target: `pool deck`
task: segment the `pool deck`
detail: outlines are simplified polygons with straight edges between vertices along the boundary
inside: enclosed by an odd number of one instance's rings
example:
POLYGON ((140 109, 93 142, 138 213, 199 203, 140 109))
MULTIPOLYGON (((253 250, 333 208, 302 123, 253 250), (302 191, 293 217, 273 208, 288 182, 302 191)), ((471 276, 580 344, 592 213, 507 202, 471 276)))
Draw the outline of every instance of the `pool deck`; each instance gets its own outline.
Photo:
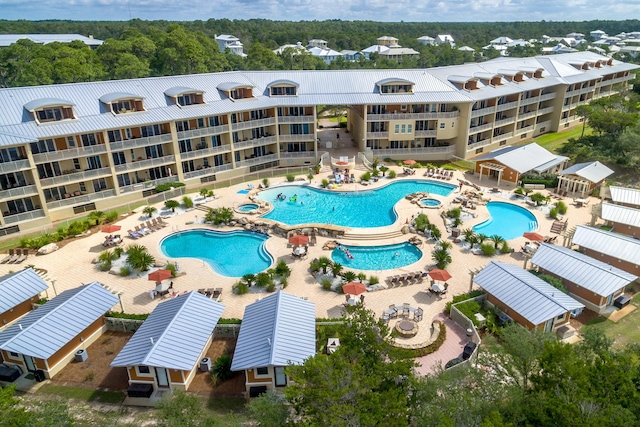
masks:
MULTIPOLYGON (((57 293, 94 281, 100 282, 119 293, 126 313, 150 313, 163 298, 150 299, 149 290, 153 288, 153 282, 148 281, 146 272, 137 277, 125 278, 99 271, 92 262, 104 248, 101 244, 106 234, 98 232, 83 238, 78 238, 68 243, 58 251, 44 256, 31 256, 21 265, 0 264, 0 274, 6 274, 29 265, 48 270, 49 297, 55 297, 50 281, 54 280, 57 293)), ((449 282, 448 294, 440 298, 427 293, 428 281, 417 284, 393 287, 365 294, 365 306, 380 316, 392 304, 409 303, 424 310, 419 333, 408 342, 413 343, 426 340, 432 319, 440 318, 446 302, 454 295, 470 291, 470 270, 480 269, 492 260, 497 260, 523 266, 523 258, 519 250, 526 240, 520 237, 508 242, 517 252, 487 257, 474 255, 454 242, 451 252, 452 262, 446 269, 454 276, 449 282)), ((318 236, 317 245, 309 248, 308 258, 301 260, 294 259, 283 237, 271 237, 266 244, 267 249, 276 260, 284 259, 293 270, 285 292, 305 298, 315 303, 317 318, 341 317, 345 296, 324 290, 308 272, 309 263, 312 259, 324 256, 330 257, 331 252, 322 249, 325 242, 334 239, 318 236)), ((179 259, 180 271, 187 274, 173 279, 176 292, 208 288, 223 288, 221 302, 225 307, 223 318, 242 318, 247 305, 267 295, 263 293, 233 294, 232 287, 238 279, 218 275, 205 262, 195 259, 179 259)), ((450 201, 459 193, 457 188, 450 196, 437 198, 444 201, 440 209, 423 208, 403 198, 396 206, 399 219, 394 225, 373 229, 350 229, 350 234, 367 234, 368 240, 354 240, 338 239, 341 243, 352 245, 379 245, 404 242, 415 234, 399 235, 398 231, 415 215, 423 212, 442 230, 443 238, 452 241, 445 230, 441 212, 455 206, 450 201), (387 238, 384 233, 392 233, 399 237, 387 238)), ((168 214, 165 220, 169 226, 136 240, 125 238, 125 245, 132 244, 144 245, 157 260, 163 262, 168 259, 160 252, 159 243, 162 238, 173 232, 197 228, 224 229, 201 223, 205 212, 195 210, 173 215, 158 204, 159 213, 168 214)), ((399 269, 388 271, 367 271, 366 275, 376 275, 383 284, 389 276, 432 268, 431 251, 434 241, 427 241, 422 246, 423 256, 418 262, 399 269)), ((482 186, 485 194, 493 200, 507 201, 515 186, 501 183, 501 193, 491 193, 488 189, 496 186, 495 180, 484 178, 479 183, 476 176, 456 171, 453 180, 444 182, 458 184, 458 179, 464 179, 482 186)), ((231 207, 249 201, 248 195, 236 193, 247 185, 243 184, 215 190, 217 198, 203 203, 209 207, 231 207)), ((569 208, 566 216, 570 227, 591 221, 591 207, 578 208, 572 205, 570 197, 565 199, 569 208)), ((549 237, 552 221, 544 211, 519 201, 514 203, 527 208, 535 215, 539 225, 538 232, 549 237)), ((118 221, 123 236, 146 218, 138 207, 137 212, 118 221)), ((469 228, 489 218, 485 206, 477 206, 474 212, 476 217, 464 222, 461 228, 469 228)), ((373 185, 359 188, 375 188, 389 181, 385 179, 373 185)), ((416 174, 405 179, 419 178, 424 169, 418 169, 416 174)), ((392 166, 398 173, 398 179, 404 179, 400 167, 392 166)), ((448 359, 431 356, 425 362, 448 359)), ((338 191, 348 191, 355 186, 348 184, 338 191)), ((327 173, 315 176, 314 182, 319 182, 327 173)), ((285 181, 284 177, 271 179, 272 183, 279 180, 285 181)), ((563 244, 563 237, 559 236, 556 243, 563 244)), ((591 197, 591 204, 597 203, 598 199, 591 197)), ((191 198, 198 199, 197 194, 191 194, 191 198)), ((256 188, 259 182, 252 182, 256 188)), ((234 250, 226 247, 221 250, 234 250)), ((255 215, 246 217, 256 219, 255 215)))

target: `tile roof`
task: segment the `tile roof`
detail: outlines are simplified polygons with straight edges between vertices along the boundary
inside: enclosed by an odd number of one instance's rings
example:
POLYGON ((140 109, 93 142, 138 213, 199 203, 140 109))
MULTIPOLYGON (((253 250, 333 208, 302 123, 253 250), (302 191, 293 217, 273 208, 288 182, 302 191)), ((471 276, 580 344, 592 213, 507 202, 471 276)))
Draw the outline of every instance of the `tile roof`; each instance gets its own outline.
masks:
POLYGON ((578 225, 572 239, 572 243, 593 251, 607 255, 636 265, 640 265, 640 241, 631 237, 616 233, 582 225, 578 225))
POLYGON ((8 274, 4 276, 0 277, 0 309, 0 313, 5 312, 25 301, 48 289, 48 284, 31 268, 27 268, 14 273, 8 274))

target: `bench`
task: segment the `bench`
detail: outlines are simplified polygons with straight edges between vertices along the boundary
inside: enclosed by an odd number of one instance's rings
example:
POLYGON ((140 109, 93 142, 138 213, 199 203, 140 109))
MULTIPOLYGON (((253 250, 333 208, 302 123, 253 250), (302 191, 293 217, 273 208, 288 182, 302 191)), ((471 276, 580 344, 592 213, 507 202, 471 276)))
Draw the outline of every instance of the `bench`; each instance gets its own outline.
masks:
POLYGON ((539 190, 543 190, 545 189, 545 185, 543 184, 525 184, 522 186, 526 189, 539 190))

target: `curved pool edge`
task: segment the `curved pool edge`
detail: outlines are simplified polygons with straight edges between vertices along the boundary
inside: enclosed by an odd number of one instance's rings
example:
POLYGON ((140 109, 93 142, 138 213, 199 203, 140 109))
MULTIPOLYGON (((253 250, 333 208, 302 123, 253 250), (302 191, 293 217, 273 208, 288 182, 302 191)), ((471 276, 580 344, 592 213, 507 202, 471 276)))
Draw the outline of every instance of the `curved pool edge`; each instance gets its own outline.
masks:
MULTIPOLYGON (((495 201, 490 201, 484 206, 487 210, 487 218, 475 224, 470 227, 474 232, 478 233, 477 228, 482 228, 487 226, 493 223, 494 219, 489 210, 487 206, 490 204, 497 204, 508 205, 516 208, 527 215, 530 220, 530 228, 526 231, 536 231, 540 229, 540 221, 536 215, 528 209, 520 205, 507 200, 497 200, 495 201), (531 222, 535 222, 535 227, 531 227, 531 222)), ((513 240, 522 237, 519 235, 505 240, 513 240)))

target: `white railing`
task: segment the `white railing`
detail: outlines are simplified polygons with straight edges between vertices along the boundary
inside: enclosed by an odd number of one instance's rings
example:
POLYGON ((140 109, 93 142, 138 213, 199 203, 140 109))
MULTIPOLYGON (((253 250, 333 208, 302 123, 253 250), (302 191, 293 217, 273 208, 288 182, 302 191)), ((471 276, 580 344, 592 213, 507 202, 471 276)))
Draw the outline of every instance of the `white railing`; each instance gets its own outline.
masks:
POLYGON ((34 185, 28 185, 24 186, 0 191, 0 199, 9 199, 17 197, 26 196, 37 194, 37 187, 34 185))
POLYGON ((103 176, 111 175, 111 171, 109 167, 105 168, 93 169, 90 170, 74 173, 48 178, 42 179, 40 180, 40 184, 44 187, 63 184, 76 181, 81 181, 87 179, 103 176))
POLYGON ((122 141, 114 142, 110 142, 109 146, 112 151, 117 151, 127 149, 137 148, 152 145, 166 143, 172 141, 172 134, 164 134, 155 136, 136 138, 129 139, 122 141))
POLYGON ((276 124, 276 120, 273 116, 268 118, 247 121, 236 123, 231 124, 231 130, 240 130, 271 125, 276 124))
POLYGON ((496 111, 502 111, 510 109, 515 108, 518 106, 518 102, 516 100, 515 102, 511 102, 503 104, 497 105, 496 107, 496 111))
POLYGON ((303 152, 281 152, 280 154, 280 158, 315 158, 316 156, 315 152, 311 151, 307 151, 303 152))
POLYGON ((539 102, 540 101, 540 97, 538 96, 533 96, 533 97, 521 99, 520 104, 521 106, 528 105, 539 102))
POLYGON ((267 155, 248 159, 238 162, 236 162, 236 167, 245 167, 277 160, 277 155, 273 154, 269 154, 271 155, 267 155))
POLYGON ((179 140, 187 139, 218 134, 225 133, 229 131, 229 125, 224 124, 224 125, 194 129, 183 131, 177 132, 177 136, 179 140))
POLYGON ((7 173, 14 172, 22 170, 31 169, 31 167, 28 159, 23 159, 21 160, 17 160, 4 163, 0 163, 0 173, 7 173))
POLYGON ((540 102, 553 99, 556 97, 556 93, 554 92, 552 93, 551 93, 540 95, 540 102))
POLYGON ((498 120, 494 123, 495 127, 497 127, 514 123, 516 120, 516 118, 514 117, 509 117, 499 120, 498 120))
POLYGON ((258 146, 274 143, 278 140, 276 136, 269 136, 267 137, 257 138, 245 141, 240 141, 233 144, 235 149, 239 149, 258 146))
POLYGON ((282 142, 305 142, 314 141, 316 137, 315 136, 314 134, 296 134, 292 135, 288 134, 290 135, 280 135, 279 137, 279 141, 282 142))
POLYGON ((515 134, 517 135, 525 133, 532 131, 535 127, 534 125, 529 125, 531 126, 528 126, 521 128, 515 130, 515 134))
POLYGON ((553 112, 554 108, 555 107, 548 107, 540 109, 539 109, 537 113, 538 113, 539 117, 541 115, 547 114, 553 112))
POLYGON ((454 118, 459 117, 460 114, 459 111, 453 111, 449 112, 441 112, 419 113, 405 113, 383 114, 367 114, 367 121, 376 121, 399 120, 409 120, 413 119, 418 120, 424 120, 446 118, 454 118))
POLYGON ((537 114, 537 111, 532 111, 530 112, 522 113, 518 115, 518 120, 522 120, 533 117, 537 114))
MULTIPOLYGON (((358 154, 358 158, 362 161, 363 164, 367 169, 372 170, 373 168, 372 162, 367 158, 366 153, 359 152, 358 154)), ((368 152, 371 153, 371 154, 373 158, 373 150, 372 150, 368 152)))
POLYGON ((367 132, 367 138, 370 139, 388 139, 389 137, 389 132, 367 132))
POLYGON ((551 121, 549 119, 548 121, 544 121, 536 124, 535 127, 536 129, 545 128, 549 127, 551 125, 551 121))
POLYGON ((224 145, 197 150, 180 153, 181 160, 204 157, 209 155, 213 155, 227 152, 231 152, 232 149, 230 145, 226 144, 224 145))
POLYGON ((174 176, 162 178, 154 180, 151 180, 140 183, 120 187, 120 192, 124 193, 136 191, 140 191, 146 189, 152 188, 158 185, 163 183, 174 182, 178 182, 178 176, 174 176))
POLYGON ((45 217, 44 210, 40 209, 31 211, 17 214, 4 216, 5 223, 10 224, 45 217))
POLYGON ((282 124, 291 123, 314 123, 315 121, 315 117, 313 116, 278 116, 278 122, 282 124))
POLYGON ((471 118, 473 118, 489 114, 491 114, 495 113, 495 106, 490 106, 492 107, 487 107, 475 110, 473 110, 471 114, 471 118))
POLYGON ((350 164, 353 163, 355 164, 356 160, 356 157, 340 156, 342 157, 337 158, 331 157, 331 163, 332 165, 337 163, 340 162, 346 162, 350 164))
POLYGON ((432 147, 422 147, 391 149, 376 149, 372 150, 374 156, 378 157, 398 155, 422 155, 429 154, 427 155, 440 154, 450 154, 455 152, 457 148, 453 145, 448 146, 432 147))
POLYGON ((184 178, 186 179, 190 179, 200 177, 206 175, 212 175, 216 173, 217 172, 216 168, 208 167, 210 168, 203 168, 203 169, 184 173, 184 178))
POLYGON ((319 163, 321 167, 321 168, 325 166, 329 166, 327 167, 331 168, 330 160, 330 156, 328 152, 321 152, 319 160, 318 164, 319 163))
POLYGON ((110 197, 114 197, 116 193, 114 189, 110 189, 94 193, 87 194, 79 196, 74 196, 66 199, 56 200, 58 201, 47 202, 47 209, 54 209, 65 206, 74 205, 82 203, 86 203, 90 202, 94 200, 102 199, 110 197))
POLYGON ((89 156, 104 153, 107 151, 105 144, 101 144, 97 145, 91 146, 49 152, 34 154, 33 159, 35 163, 39 163, 63 160, 89 156))
POLYGON ((475 149, 486 146, 491 144, 491 138, 489 138, 467 145, 466 151, 467 149, 467 151, 475 149))
POLYGON ((143 160, 130 163, 121 164, 114 167, 116 172, 121 172, 135 170, 143 169, 152 167, 164 165, 175 162, 175 156, 173 155, 166 156, 150 159, 143 160))
POLYGON ((490 129, 493 127, 493 123, 487 123, 485 124, 484 124, 472 127, 469 129, 469 133, 475 133, 480 132, 485 130, 490 129))
POLYGON ((513 136, 513 132, 507 132, 505 133, 499 134, 494 136, 493 138, 494 142, 497 140, 507 139, 513 136))
POLYGON ((416 130, 415 132, 415 136, 418 137, 434 137, 437 135, 437 131, 435 130, 416 130))

